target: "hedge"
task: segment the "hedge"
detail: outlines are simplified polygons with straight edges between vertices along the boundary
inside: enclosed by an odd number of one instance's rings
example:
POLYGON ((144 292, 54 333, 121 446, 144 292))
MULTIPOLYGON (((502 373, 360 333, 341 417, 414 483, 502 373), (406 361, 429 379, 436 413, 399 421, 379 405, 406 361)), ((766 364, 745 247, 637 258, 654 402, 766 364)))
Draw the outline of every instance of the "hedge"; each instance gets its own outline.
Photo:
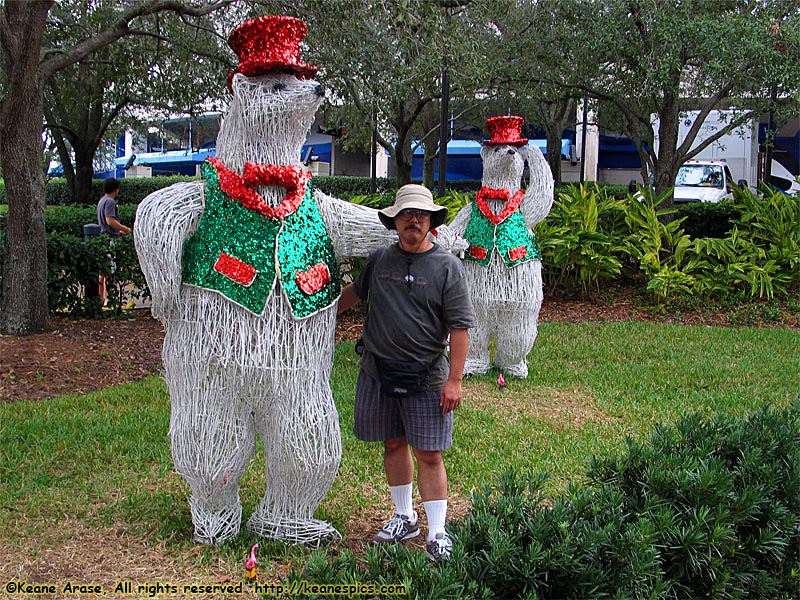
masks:
MULTIPOLYGON (((120 178, 120 192, 117 200, 119 205, 130 204, 136 205, 145 197, 152 192, 177 182, 198 180, 198 177, 188 176, 158 176, 146 178, 120 178)), ((352 196, 366 195, 370 193, 370 177, 332 176, 315 176, 314 185, 319 189, 332 196, 348 199, 352 196)), ((65 178, 51 178, 46 181, 45 203, 51 206, 86 205, 94 204, 103 194, 103 179, 93 179, 91 197, 73 201, 65 178)), ((480 181, 466 180, 447 183, 447 189, 460 192, 475 191, 480 188, 480 181)), ((393 193, 397 187, 395 178, 380 177, 376 179, 376 189, 378 193, 393 193)), ((0 180, 0 204, 7 204, 4 180, 0 180)), ((414 183, 422 183, 419 179, 414 183)))
MULTIPOLYGON (((131 204, 136 205, 146 196, 154 191, 181 181, 190 181, 198 179, 197 177, 177 176, 159 176, 148 178, 126 178, 120 179, 120 191, 117 201, 119 205, 131 204)), ((91 197, 80 199, 76 202, 72 201, 66 178, 51 178, 46 181, 45 201, 46 205, 53 206, 82 205, 95 205, 103 194, 103 179, 95 179, 92 183, 91 197)), ((4 181, 0 180, 0 204, 7 204, 4 181)))

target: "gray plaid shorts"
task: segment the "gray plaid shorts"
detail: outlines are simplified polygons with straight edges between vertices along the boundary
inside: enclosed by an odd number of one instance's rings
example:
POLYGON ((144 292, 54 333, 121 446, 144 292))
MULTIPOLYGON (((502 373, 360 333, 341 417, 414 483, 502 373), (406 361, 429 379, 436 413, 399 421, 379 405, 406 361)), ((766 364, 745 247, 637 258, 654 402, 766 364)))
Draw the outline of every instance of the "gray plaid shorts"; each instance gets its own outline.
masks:
POLYGON ((436 451, 445 450, 452 446, 453 412, 443 415, 440 403, 440 391, 426 391, 404 397, 383 394, 378 381, 361 369, 357 380, 355 404, 354 431, 357 438, 363 441, 384 441, 405 436, 410 446, 419 450, 436 451))

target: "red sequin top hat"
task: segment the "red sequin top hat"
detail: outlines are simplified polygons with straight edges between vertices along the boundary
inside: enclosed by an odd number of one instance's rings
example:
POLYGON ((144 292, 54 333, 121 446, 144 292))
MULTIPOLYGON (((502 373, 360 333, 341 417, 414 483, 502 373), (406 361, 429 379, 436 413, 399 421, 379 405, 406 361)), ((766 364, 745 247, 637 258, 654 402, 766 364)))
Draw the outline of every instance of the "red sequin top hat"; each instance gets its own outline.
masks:
POLYGON ((528 143, 528 138, 522 138, 521 134, 523 118, 518 116, 495 116, 487 119, 486 126, 491 136, 491 140, 484 140, 483 144, 491 146, 496 145, 511 145, 518 148, 528 143))
POLYGON ((302 62, 300 58, 300 44, 307 31, 306 22, 291 16, 263 16, 243 23, 230 34, 227 42, 239 58, 239 64, 234 73, 239 72, 247 76, 261 75, 273 71, 283 71, 293 73, 298 77, 305 79, 314 77, 318 71, 317 67, 302 62))

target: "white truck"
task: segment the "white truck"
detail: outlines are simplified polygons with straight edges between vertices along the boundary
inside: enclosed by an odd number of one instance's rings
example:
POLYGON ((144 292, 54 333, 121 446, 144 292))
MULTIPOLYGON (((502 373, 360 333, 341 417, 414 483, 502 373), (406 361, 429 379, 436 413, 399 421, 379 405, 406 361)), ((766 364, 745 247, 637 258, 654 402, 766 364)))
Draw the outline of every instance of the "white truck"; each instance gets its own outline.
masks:
POLYGON ((733 190, 730 184, 735 183, 742 187, 747 187, 747 180, 741 180, 734 182, 731 170, 726 161, 714 160, 691 160, 684 163, 680 168, 676 177, 674 192, 674 202, 678 203, 699 201, 716 203, 733 197, 733 190))
MULTIPOLYGON (((754 119, 723 135, 681 166, 675 181, 674 202, 717 202, 732 197, 731 183, 753 189, 758 185, 759 178, 758 167, 759 163, 758 122, 754 119)), ((701 126, 692 146, 694 148, 721 129, 726 128, 734 117, 734 111, 717 110, 711 111, 701 126)), ((785 193, 794 194, 800 192, 800 183, 779 162, 772 160, 773 183, 780 178, 788 184, 780 187, 785 193)), ((679 144, 683 142, 698 116, 700 111, 688 111, 681 120, 679 127, 679 144)), ((655 131, 658 132, 657 118, 653 119, 655 131)), ((658 147, 658 137, 654 145, 658 147)))
MULTIPOLYGON (((674 199, 675 203, 696 201, 707 202, 718 202, 732 197, 731 183, 746 188, 750 183, 755 184, 758 178, 758 147, 757 120, 752 120, 723 135, 681 166, 675 181, 674 199)), ((694 149, 721 129, 726 128, 734 117, 734 112, 717 110, 710 112, 702 124, 692 145, 694 149)), ((681 120, 679 127, 679 143, 683 142, 698 116, 700 111, 688 111, 681 120)))

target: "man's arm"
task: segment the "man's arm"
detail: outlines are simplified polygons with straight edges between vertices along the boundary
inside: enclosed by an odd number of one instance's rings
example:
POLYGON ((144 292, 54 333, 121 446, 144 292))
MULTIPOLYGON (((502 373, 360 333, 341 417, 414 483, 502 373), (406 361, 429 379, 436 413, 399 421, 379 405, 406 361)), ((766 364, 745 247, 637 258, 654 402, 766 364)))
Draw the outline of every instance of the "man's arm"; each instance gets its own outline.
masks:
POLYGON ((361 299, 356 293, 352 283, 345 286, 342 290, 338 303, 337 310, 337 314, 346 310, 360 301, 361 299))
POLYGON ((449 341, 450 349, 450 371, 449 376, 442 390, 440 398, 440 405, 442 408, 442 414, 446 414, 458 407, 461 403, 463 391, 462 387, 463 371, 466 359, 468 344, 468 329, 450 329, 450 337, 449 341))
POLYGON ((105 219, 108 226, 113 229, 117 231, 122 235, 127 234, 131 232, 130 228, 122 224, 114 217, 106 216, 105 219))

